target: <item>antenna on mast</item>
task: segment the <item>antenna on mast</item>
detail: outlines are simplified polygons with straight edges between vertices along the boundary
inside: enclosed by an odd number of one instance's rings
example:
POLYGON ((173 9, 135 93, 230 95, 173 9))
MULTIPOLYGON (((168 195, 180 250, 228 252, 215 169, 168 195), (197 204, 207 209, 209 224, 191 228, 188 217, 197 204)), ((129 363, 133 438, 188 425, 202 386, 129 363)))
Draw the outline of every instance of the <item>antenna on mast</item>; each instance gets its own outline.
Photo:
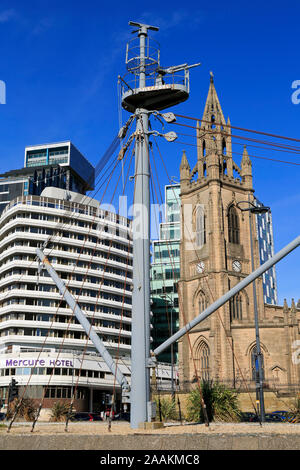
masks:
MULTIPOLYGON (((129 21, 128 25, 129 24, 131 26, 136 26, 140 29, 137 30, 139 31, 143 30, 141 29, 148 30, 159 31, 159 29, 158 27, 145 24, 137 22, 129 21)), ((132 33, 136 32, 138 31, 133 31, 132 33)))

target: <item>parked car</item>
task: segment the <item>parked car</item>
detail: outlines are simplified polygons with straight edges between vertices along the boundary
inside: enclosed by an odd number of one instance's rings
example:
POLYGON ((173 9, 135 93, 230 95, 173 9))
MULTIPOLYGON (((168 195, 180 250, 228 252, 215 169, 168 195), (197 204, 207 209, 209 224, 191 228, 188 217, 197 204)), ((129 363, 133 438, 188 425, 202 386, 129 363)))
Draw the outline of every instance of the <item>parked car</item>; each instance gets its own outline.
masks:
POLYGON ((283 410, 279 411, 275 411, 270 414, 275 415, 279 417, 282 422, 293 422, 293 414, 290 412, 283 410))
POLYGON ((266 422, 282 422, 282 419, 280 415, 275 413, 265 413, 265 416, 266 422))
POLYGON ((258 417, 255 413, 251 412, 243 412, 241 416, 241 421, 244 422, 257 422, 259 421, 258 417))

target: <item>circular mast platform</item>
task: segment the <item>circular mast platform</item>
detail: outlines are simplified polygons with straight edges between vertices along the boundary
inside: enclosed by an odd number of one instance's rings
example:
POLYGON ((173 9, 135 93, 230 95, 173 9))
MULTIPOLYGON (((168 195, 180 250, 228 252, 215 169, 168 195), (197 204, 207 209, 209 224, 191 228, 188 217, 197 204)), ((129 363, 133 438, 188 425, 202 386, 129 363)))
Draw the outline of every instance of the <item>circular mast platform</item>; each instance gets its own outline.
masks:
POLYGON ((185 101, 188 98, 189 94, 185 85, 179 84, 166 84, 164 85, 156 85, 140 88, 127 90, 122 93, 122 105, 125 110, 133 113, 138 108, 143 108, 149 110, 149 111, 160 110, 170 107, 185 101))

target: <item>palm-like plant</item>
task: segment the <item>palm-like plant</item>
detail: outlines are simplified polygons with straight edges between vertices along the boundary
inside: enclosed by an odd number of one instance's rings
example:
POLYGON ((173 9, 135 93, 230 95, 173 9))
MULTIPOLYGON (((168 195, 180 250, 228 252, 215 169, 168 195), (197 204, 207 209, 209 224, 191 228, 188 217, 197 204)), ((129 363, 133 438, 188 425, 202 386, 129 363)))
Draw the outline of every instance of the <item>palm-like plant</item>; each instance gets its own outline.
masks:
POLYGON ((33 399, 29 398, 23 398, 21 399, 16 399, 12 402, 10 404, 7 414, 7 419, 11 419, 15 412, 18 407, 18 412, 17 417, 23 419, 27 421, 32 421, 35 419, 38 407, 33 399))
MULTIPOLYGON (((237 394, 222 384, 214 383, 211 381, 201 381, 201 392, 206 408, 209 421, 218 420, 216 421, 235 422, 240 421, 241 411, 239 408, 238 403, 237 394)), ((198 388, 195 388, 190 394, 188 398, 187 413, 187 418, 189 421, 204 422, 204 415, 200 392, 198 388)))
POLYGON ((56 422, 62 421, 65 420, 70 408, 70 404, 59 401, 57 402, 55 402, 51 410, 51 416, 50 420, 56 422))
POLYGON ((300 397, 296 397, 295 401, 290 410, 290 413, 288 417, 288 421, 295 423, 300 423, 300 397))
POLYGON ((175 401, 170 398, 157 398, 155 399, 156 403, 157 414, 158 414, 159 406, 159 402, 160 400, 161 413, 162 419, 165 420, 170 420, 177 419, 177 417, 175 401))
POLYGON ((239 409, 238 402, 237 394, 233 391, 227 388, 223 385, 215 382, 213 389, 213 402, 214 416, 214 420, 229 422, 236 422, 240 421, 241 417, 241 410, 239 409))

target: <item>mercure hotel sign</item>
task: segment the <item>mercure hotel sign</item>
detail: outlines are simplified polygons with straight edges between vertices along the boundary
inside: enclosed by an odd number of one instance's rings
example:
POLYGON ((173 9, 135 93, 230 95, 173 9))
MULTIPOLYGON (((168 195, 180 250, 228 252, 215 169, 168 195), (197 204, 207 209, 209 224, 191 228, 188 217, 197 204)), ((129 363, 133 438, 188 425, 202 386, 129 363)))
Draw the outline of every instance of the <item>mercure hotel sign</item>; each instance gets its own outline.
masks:
POLYGON ((61 359, 59 360, 51 358, 44 358, 40 359, 30 358, 11 358, 7 359, 0 359, 0 367, 3 368, 31 367, 35 368, 38 367, 52 367, 61 368, 65 367, 72 368, 74 367, 72 360, 61 359))

